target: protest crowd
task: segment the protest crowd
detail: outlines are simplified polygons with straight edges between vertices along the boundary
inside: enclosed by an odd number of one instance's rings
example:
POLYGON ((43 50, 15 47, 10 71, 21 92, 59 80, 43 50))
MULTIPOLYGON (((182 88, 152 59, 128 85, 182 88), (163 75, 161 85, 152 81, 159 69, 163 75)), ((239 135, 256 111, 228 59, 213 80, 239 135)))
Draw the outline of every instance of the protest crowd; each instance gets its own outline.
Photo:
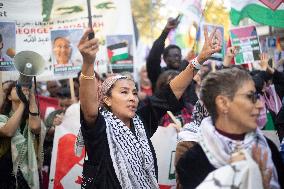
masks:
MULTIPOLYGON (((176 44, 167 44, 166 39, 180 24, 180 17, 174 18, 170 17, 160 34, 151 47, 137 77, 128 71, 101 73, 96 69, 96 60, 102 46, 93 28, 86 29, 81 36, 76 47, 69 45, 71 40, 64 37, 54 37, 54 44, 55 60, 61 67, 72 66, 71 59, 74 55, 75 47, 79 51, 82 60, 80 69, 74 78, 59 80, 37 81, 31 77, 28 85, 21 84, 20 80, 6 80, 0 84, 0 189, 34 189, 65 188, 63 183, 69 183, 70 188, 97 189, 168 189, 172 188, 183 189, 233 188, 250 189, 284 189, 284 56, 280 56, 284 48, 284 41, 282 37, 278 42, 279 55, 276 59, 263 50, 253 55, 256 62, 238 64, 238 59, 244 44, 235 44, 232 37, 226 45, 218 28, 204 26, 200 35, 205 39, 198 53, 190 48, 184 57, 181 48, 176 44), (219 53, 224 50, 224 57, 217 61, 212 58, 214 54, 219 53), (165 183, 161 179, 164 175, 172 182, 165 183), (165 153, 169 159, 163 159, 165 153)), ((0 32, 0 61, 5 62, 14 61, 15 52, 12 56, 1 51, 5 45, 0 32)), ((125 47, 126 43, 122 42, 109 47, 112 51, 115 46, 125 47)), ((113 55, 109 63, 117 61, 113 55)), ((129 61, 130 56, 126 56, 125 61, 129 61)))

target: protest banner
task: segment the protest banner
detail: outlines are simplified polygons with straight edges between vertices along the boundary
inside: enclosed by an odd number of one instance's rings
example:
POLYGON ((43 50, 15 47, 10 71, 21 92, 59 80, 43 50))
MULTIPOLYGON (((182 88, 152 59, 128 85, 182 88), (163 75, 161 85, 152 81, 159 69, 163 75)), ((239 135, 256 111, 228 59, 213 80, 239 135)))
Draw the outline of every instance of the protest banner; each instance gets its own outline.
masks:
POLYGON ((260 53, 261 53, 259 40, 258 37, 255 26, 246 26, 244 27, 240 27, 231 29, 230 32, 230 38, 232 45, 233 46, 237 46, 239 50, 234 58, 235 59, 235 63, 236 65, 247 64, 255 63, 260 61, 260 53))
POLYGON ((43 118, 43 120, 47 117, 50 112, 55 110, 60 109, 59 102, 60 101, 56 98, 48 97, 39 95, 38 98, 39 102, 40 116, 42 120, 43 118))
POLYGON ((283 21, 284 13, 284 5, 282 0, 246 0, 247 1, 241 0, 230 0, 231 8, 230 13, 230 17, 232 24, 237 26, 241 20, 247 17, 248 17, 256 22, 261 24, 264 25, 275 26, 273 27, 283 28, 284 26, 284 19, 283 21))
POLYGON ((15 55, 16 35, 15 31, 15 27, 16 27, 14 22, 0 22, 0 71, 10 71, 15 69, 13 65, 13 59, 15 55))
POLYGON ((165 2, 165 6, 164 8, 168 14, 172 13, 172 12, 176 13, 170 16, 174 18, 179 15, 177 14, 180 13, 181 15, 180 19, 180 23, 178 26, 175 30, 171 30, 168 36, 169 43, 177 45, 181 48, 183 56, 187 54, 189 50, 195 48, 199 25, 202 20, 203 20, 202 15, 202 9, 205 7, 202 7, 202 2, 198 0, 189 1, 177 0, 175 1, 169 1, 165 2))
POLYGON ((71 105, 67 110, 65 114, 63 120, 62 124, 56 127, 53 146, 51 165, 50 169, 49 184, 49 189, 65 189, 70 188, 75 189, 79 189, 81 188, 83 164, 85 154, 84 150, 80 157, 76 156, 75 152, 74 147, 76 140, 77 135, 79 131, 80 125, 80 107, 79 103, 71 105))
MULTIPOLYGON (((52 57, 52 50, 50 34, 50 30, 67 29, 86 29, 88 26, 87 2, 79 0, 47 0, 43 1, 33 0, 24 0, 20 2, 16 1, 5 1, 2 5, 0 9, 1 12, 5 12, 5 15, 0 16, 1 20, 6 21, 16 21, 16 52, 19 52, 23 50, 29 50, 34 51, 42 55, 46 61, 45 72, 38 77, 38 80, 49 80, 70 78, 69 75, 54 76, 53 71, 53 65, 51 61, 52 57), (30 5, 29 9, 23 9, 24 5, 30 5)), ((133 23, 131 11, 130 0, 124 1, 114 0, 112 1, 102 0, 91 1, 93 28, 96 33, 96 37, 99 38, 101 46, 97 56, 95 69, 102 73, 107 72, 108 59, 106 45, 106 35, 130 35, 134 37, 133 23)), ((135 45, 133 45, 133 53, 135 50, 135 45)), ((136 40, 132 39, 133 43, 136 40)))
POLYGON ((76 74, 81 70, 82 62, 82 57, 77 48, 77 44, 78 44, 80 39, 83 34, 83 30, 81 29, 70 29, 68 30, 53 30, 50 32, 51 34, 52 50, 52 61, 54 69, 54 74, 57 75, 63 75, 61 76, 68 75, 76 74))
POLYGON ((176 184, 175 171, 175 167, 174 163, 175 159, 175 155, 177 139, 177 133, 176 129, 172 126, 164 127, 159 126, 157 130, 153 136, 152 136, 151 140, 154 147, 157 159, 158 167, 158 180, 160 187, 161 188, 168 189, 175 188, 176 184))

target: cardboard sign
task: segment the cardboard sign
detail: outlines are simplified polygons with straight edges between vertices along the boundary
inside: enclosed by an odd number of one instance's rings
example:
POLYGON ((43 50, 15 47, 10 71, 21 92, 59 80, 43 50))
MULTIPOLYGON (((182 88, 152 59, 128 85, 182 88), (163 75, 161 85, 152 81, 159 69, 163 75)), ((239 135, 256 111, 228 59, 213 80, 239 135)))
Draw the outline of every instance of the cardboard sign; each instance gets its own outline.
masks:
POLYGON ((156 153, 158 165, 158 177, 159 185, 169 189, 175 187, 176 185, 175 172, 175 168, 174 164, 176 147, 177 139, 177 132, 175 128, 171 126, 167 127, 163 127, 159 126, 157 130, 151 139, 152 142, 156 153))
POLYGON ((66 111, 62 124, 56 127, 53 146, 51 165, 50 171, 49 184, 49 189, 65 189, 69 188, 76 189, 81 189, 82 175, 84 157, 85 153, 83 152, 80 157, 76 156, 75 153, 74 146, 76 141, 76 137, 80 127, 80 108, 79 104, 72 104, 66 111))
MULTIPOLYGON (((87 1, 77 0, 49 0, 45 1, 31 0, 22 0, 21 2, 17 1, 3 1, 2 8, 0 5, 0 12, 6 12, 1 18, 1 21, 10 21, 12 20, 16 22, 16 29, 10 31, 16 31, 16 53, 27 49, 38 53, 43 56, 46 61, 45 70, 36 80, 40 81, 71 78, 69 74, 61 74, 66 71, 56 70, 59 74, 54 75, 53 59, 52 46, 51 31, 63 29, 65 30, 74 29, 81 29, 86 30, 88 27, 88 14, 87 1), (27 4, 29 8, 24 8, 27 4)), ((96 33, 95 36, 100 40, 100 49, 96 57, 96 63, 95 70, 101 73, 107 73, 107 63, 109 62, 106 47, 106 36, 111 35, 131 35, 133 38, 132 42, 134 43, 134 31, 130 1, 128 0, 123 1, 115 0, 110 1, 104 0, 99 1, 90 1, 93 22, 92 24, 93 28, 96 33)), ((70 73, 68 69, 73 69, 76 67, 68 67, 66 72, 70 73)), ((133 52, 135 52, 135 45, 133 45, 133 52)), ((74 39, 80 40, 81 36, 74 39)), ((72 77, 77 77, 75 73, 72 77)), ((77 47, 77 42, 76 44, 73 46, 77 47)), ((134 57, 137 53, 133 53, 134 57)), ((67 68, 64 66, 63 70, 67 68)))
MULTIPOLYGON (((207 27, 208 35, 209 36, 216 28, 216 32, 215 34, 216 36, 217 34, 221 41, 222 49, 220 51, 213 54, 208 58, 211 60, 213 60, 221 62, 223 61, 225 52, 224 37, 224 27, 220 25, 207 24, 203 24, 201 34, 205 33, 204 32, 204 28, 207 27)), ((200 52, 205 40, 204 35, 199 36, 201 37, 199 47, 199 52, 200 52)), ((214 40, 216 40, 216 38, 214 39, 212 39, 214 44, 214 40)))
POLYGON ((106 37, 108 56, 111 64, 110 66, 112 70, 110 71, 116 73, 127 71, 130 72, 133 72, 133 48, 132 35, 111 35, 106 37))
POLYGON ((245 26, 247 27, 243 27, 235 28, 230 30, 230 37, 232 45, 232 46, 236 46, 239 47, 239 50, 235 57, 235 63, 236 65, 247 64, 255 63, 260 61, 260 57, 259 56, 261 52, 260 48, 259 39, 256 31, 256 27, 254 26, 245 26))
POLYGON ((14 66, 13 65, 13 59, 15 55, 16 39, 16 29, 15 31, 16 26, 14 22, 0 22, 0 71, 10 71, 15 70, 14 66))
POLYGON ((82 62, 82 57, 77 48, 77 44, 78 44, 80 39, 83 34, 83 30, 81 29, 72 29, 68 30, 53 30, 50 32, 51 34, 52 57, 52 61, 54 69, 54 74, 57 75, 75 75, 81 70, 82 62))

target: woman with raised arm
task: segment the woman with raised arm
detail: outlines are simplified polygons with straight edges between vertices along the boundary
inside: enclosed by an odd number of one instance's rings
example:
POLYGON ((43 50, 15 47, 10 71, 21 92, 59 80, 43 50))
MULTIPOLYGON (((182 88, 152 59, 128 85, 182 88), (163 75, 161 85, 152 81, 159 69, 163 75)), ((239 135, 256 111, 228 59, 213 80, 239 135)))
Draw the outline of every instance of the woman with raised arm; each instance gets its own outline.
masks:
POLYGON ((83 57, 83 64, 80 79, 81 124, 81 129, 86 149, 86 156, 83 169, 83 179, 82 188, 97 188, 101 189, 110 188, 135 188, 151 189, 158 188, 157 175, 157 162, 152 144, 150 138, 155 132, 158 126, 158 122, 167 110, 174 112, 182 108, 180 99, 184 91, 192 79, 194 69, 199 68, 201 63, 212 54, 220 50, 219 43, 212 45, 212 39, 214 36, 214 32, 208 37, 206 29, 205 34, 205 44, 200 55, 189 64, 186 69, 173 79, 170 82, 159 97, 154 96, 147 99, 145 104, 138 107, 137 89, 133 80, 127 77, 119 75, 113 76, 105 80, 100 87, 100 99, 98 96, 98 85, 94 75, 94 64, 99 47, 98 39, 88 40, 88 35, 92 30, 87 30, 79 42, 78 47, 83 57))

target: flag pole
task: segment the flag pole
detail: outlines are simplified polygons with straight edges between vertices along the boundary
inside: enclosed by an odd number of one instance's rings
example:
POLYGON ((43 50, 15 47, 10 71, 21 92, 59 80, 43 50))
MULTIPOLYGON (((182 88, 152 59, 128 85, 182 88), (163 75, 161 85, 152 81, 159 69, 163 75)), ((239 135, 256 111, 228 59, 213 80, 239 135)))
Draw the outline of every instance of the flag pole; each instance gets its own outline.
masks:
MULTIPOLYGON (((88 14, 88 27, 92 29, 93 30, 92 16, 91 9, 90 0, 87 0, 87 4, 88 14)), ((94 38, 94 32, 92 32, 88 34, 88 38, 89 40, 94 38)))

